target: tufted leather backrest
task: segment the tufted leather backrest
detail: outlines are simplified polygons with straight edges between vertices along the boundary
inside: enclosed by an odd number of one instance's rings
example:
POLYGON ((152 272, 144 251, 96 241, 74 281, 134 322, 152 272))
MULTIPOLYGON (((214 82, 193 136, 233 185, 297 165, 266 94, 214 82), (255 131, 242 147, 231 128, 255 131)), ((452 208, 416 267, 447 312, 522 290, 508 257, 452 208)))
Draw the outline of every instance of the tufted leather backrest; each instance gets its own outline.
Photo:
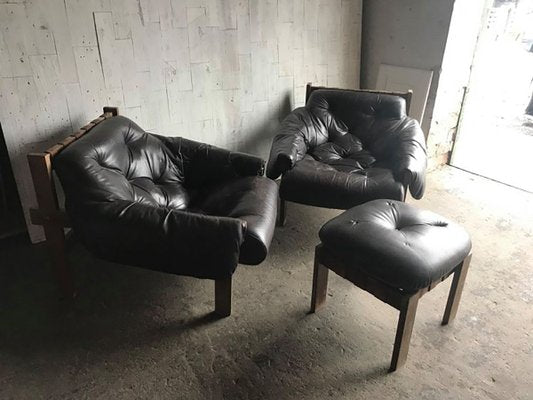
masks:
MULTIPOLYGON (((378 158, 388 158, 394 150, 394 143, 388 138, 400 129, 407 120, 405 99, 395 95, 383 94, 359 91, 336 89, 320 89, 313 91, 305 107, 314 115, 325 123, 329 133, 326 141, 336 141, 339 136, 349 133, 361 141, 364 148, 370 150, 378 158)), ((317 145, 322 144, 317 141, 317 145)))
POLYGON ((78 204, 94 202, 109 202, 117 200, 126 200, 148 205, 178 209, 186 209, 190 197, 184 186, 183 161, 173 156, 165 145, 156 137, 144 131, 132 121, 122 116, 116 116, 100 123, 87 134, 61 152, 54 161, 54 166, 60 178, 68 200, 72 203, 78 204))
POLYGON ((399 119, 406 116, 406 108, 405 99, 396 95, 382 94, 369 92, 338 89, 321 89, 313 91, 307 103, 307 107, 317 111, 323 110, 328 112, 340 119, 350 127, 355 127, 362 124, 366 125, 373 120, 380 119, 399 119))

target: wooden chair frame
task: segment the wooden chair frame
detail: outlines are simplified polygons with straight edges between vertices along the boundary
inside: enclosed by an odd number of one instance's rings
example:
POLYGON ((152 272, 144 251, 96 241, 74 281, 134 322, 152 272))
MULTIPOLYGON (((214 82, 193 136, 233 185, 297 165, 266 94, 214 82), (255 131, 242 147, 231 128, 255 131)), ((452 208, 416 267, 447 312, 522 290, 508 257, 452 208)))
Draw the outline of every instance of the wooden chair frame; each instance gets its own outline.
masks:
POLYGON ((358 287, 370 293, 379 299, 400 311, 391 362, 389 371, 392 372, 404 364, 407 358, 412 331, 419 299, 448 277, 453 274, 453 278, 443 318, 442 325, 446 325, 454 319, 456 315, 469 266, 472 254, 471 253, 457 266, 448 274, 434 281, 430 285, 415 292, 406 292, 388 285, 376 279, 361 271, 354 271, 353 266, 348 266, 319 243, 315 250, 315 256, 311 305, 310 312, 314 313, 325 303, 327 295, 328 271, 331 270, 340 276, 348 280, 358 287))
MULTIPOLYGON (((60 208, 53 173, 53 161, 56 156, 67 147, 85 135, 93 128, 106 119, 119 115, 118 107, 103 107, 103 114, 64 139, 41 153, 29 153, 27 157, 37 200, 38 208, 29 209, 31 223, 43 227, 46 246, 50 255, 50 259, 55 271, 61 291, 66 298, 73 298, 76 294, 71 270, 68 264, 66 256, 66 247, 65 228, 71 227, 68 215, 60 208)), ((215 281, 215 313, 223 317, 229 316, 231 312, 231 278, 215 281)))
MULTIPOLYGON (((406 113, 409 114, 412 99, 413 91, 409 90, 406 92, 402 92, 386 91, 378 90, 356 89, 349 89, 335 88, 320 86, 313 86, 312 83, 307 83, 306 88, 305 102, 306 104, 311 94, 316 90, 322 89, 331 90, 338 90, 356 92, 371 93, 376 94, 393 95, 398 96, 404 98, 406 103, 406 113)), ((285 200, 279 197, 278 208, 278 217, 277 226, 284 226, 286 222, 286 204, 287 200, 285 200)), ((407 188, 404 181, 404 186, 406 187, 404 201, 407 194, 407 188)))
POLYGON ((70 227, 69 219, 66 213, 60 208, 53 173, 53 160, 64 149, 82 137, 101 122, 113 116, 118 115, 118 109, 114 107, 104 107, 103 114, 64 139, 41 153, 29 153, 27 157, 35 191, 38 208, 29 210, 31 223, 43 227, 46 245, 59 282, 60 287, 65 297, 74 297, 75 293, 72 275, 66 259, 66 245, 64 229, 70 227))

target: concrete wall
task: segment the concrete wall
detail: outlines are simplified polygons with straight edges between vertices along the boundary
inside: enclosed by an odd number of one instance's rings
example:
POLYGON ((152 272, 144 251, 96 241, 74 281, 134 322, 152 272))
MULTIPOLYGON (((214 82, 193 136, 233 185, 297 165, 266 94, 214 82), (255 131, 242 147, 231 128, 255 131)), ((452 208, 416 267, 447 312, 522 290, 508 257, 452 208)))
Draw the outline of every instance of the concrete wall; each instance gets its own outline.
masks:
POLYGON ((361 87, 366 88, 375 88, 380 63, 424 69, 433 71, 433 79, 429 95, 422 127, 427 136, 429 131, 439 79, 454 0, 364 0, 361 71, 361 87))
MULTIPOLYGON (((305 82, 354 88, 359 85, 361 0, 0 0, 0 117, 25 210, 35 202, 25 158, 28 152, 41 150, 100 114, 103 105, 119 105, 122 113, 136 121, 145 129, 169 135, 180 135, 234 149, 247 150, 266 157, 273 133, 280 119, 294 107, 303 104, 305 82)), ((39 232, 31 231, 33 239, 39 232)))

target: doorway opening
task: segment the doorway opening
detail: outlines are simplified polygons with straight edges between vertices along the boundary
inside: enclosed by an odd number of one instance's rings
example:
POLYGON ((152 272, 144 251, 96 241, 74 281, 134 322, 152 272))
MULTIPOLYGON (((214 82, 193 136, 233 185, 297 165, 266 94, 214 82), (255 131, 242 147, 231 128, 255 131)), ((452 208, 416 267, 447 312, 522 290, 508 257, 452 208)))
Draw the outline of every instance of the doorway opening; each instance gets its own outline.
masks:
POLYGON ((453 166, 533 193, 533 0, 494 0, 488 2, 483 24, 479 34, 467 87, 459 119, 450 162, 453 166))

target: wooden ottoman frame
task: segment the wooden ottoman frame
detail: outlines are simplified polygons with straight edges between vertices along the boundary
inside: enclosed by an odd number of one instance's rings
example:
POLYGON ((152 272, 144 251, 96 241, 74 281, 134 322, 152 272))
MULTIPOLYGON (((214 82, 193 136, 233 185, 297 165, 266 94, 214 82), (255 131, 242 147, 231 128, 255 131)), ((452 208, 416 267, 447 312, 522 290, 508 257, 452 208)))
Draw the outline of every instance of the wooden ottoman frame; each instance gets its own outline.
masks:
MULTIPOLYGON (((29 153, 27 157, 35 191, 38 207, 29 209, 31 224, 42 226, 44 230, 45 242, 49 252, 50 258, 55 270, 61 291, 66 298, 72 298, 76 296, 71 270, 68 265, 66 254, 66 245, 65 228, 72 228, 69 219, 65 211, 60 208, 53 173, 53 159, 64 149, 86 134, 97 125, 108 118, 119 115, 118 107, 103 107, 103 114, 64 139, 41 153, 29 153)), ((232 279, 215 280, 215 313, 223 317, 231 315, 231 299, 232 279)))
POLYGON ((325 302, 327 293, 328 273, 330 269, 340 276, 348 280, 358 287, 372 294, 379 299, 400 311, 391 363, 389 371, 392 372, 404 364, 406 360, 418 303, 420 298, 448 277, 453 274, 453 278, 443 318, 442 325, 446 325, 455 318, 472 254, 471 251, 464 260, 449 273, 433 282, 429 285, 415 292, 407 292, 384 283, 372 277, 360 270, 354 273, 354 267, 347 265, 326 248, 322 243, 315 248, 315 255, 311 307, 311 313, 316 312, 325 302))

